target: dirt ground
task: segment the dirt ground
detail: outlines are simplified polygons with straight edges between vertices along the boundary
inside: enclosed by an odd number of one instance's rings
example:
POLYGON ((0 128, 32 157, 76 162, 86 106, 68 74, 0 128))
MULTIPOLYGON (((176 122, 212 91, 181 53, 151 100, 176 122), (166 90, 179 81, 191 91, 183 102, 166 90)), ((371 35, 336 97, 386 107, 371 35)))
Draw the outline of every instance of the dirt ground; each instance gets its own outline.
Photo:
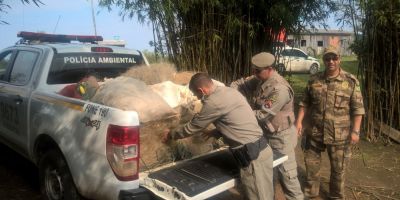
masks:
MULTIPOLYGON (((400 145, 397 144, 385 146, 381 143, 375 144, 362 140, 358 145, 353 147, 353 152, 352 157, 346 172, 346 195, 347 199, 361 199, 400 199, 400 145)), ((329 159, 325 151, 323 158, 322 164, 321 179, 322 185, 320 189, 320 193, 321 199, 326 199, 329 191, 329 176, 330 172, 329 159)), ((305 169, 303 157, 303 153, 298 146, 296 153, 297 161, 299 165, 298 169, 302 186, 304 185, 305 177, 305 169)))
MULTIPOLYGON (((393 144, 385 146, 381 143, 372 144, 362 139, 358 145, 353 147, 353 152, 352 157, 346 172, 346 199, 363 200, 400 200, 400 144, 393 144)), ((322 155, 321 180, 320 195, 320 199, 329 199, 327 198, 329 191, 329 178, 330 172, 329 159, 325 151, 322 155)), ((300 183, 303 189, 305 181, 305 169, 303 153, 299 145, 296 147, 296 157, 298 165, 298 170, 300 183)), ((242 199, 241 195, 237 191, 236 189, 232 189, 216 197, 211 198, 211 200, 242 199)), ((275 200, 286 200, 279 185, 276 188, 275 200)))
MULTIPOLYGON (((346 195, 348 199, 364 200, 374 199, 385 200, 400 200, 400 144, 394 144, 386 146, 382 144, 372 144, 363 140, 359 145, 354 148, 353 155, 349 166, 347 170, 346 191, 346 195)), ((0 145, 1 158, 0 161, 0 199, 21 200, 29 199, 29 200, 41 199, 38 183, 38 174, 35 166, 25 159, 3 145, 0 145)), ((325 153, 323 154, 322 181, 321 191, 320 193, 321 199, 326 199, 328 190, 329 170, 329 160, 325 153)), ((305 170, 302 151, 299 147, 296 150, 297 154, 298 170, 301 183, 303 186, 304 180, 305 170)), ((210 199, 218 200, 229 199, 240 199, 238 194, 235 194, 236 190, 231 190, 210 199)), ((279 190, 275 199, 285 199, 279 190)))

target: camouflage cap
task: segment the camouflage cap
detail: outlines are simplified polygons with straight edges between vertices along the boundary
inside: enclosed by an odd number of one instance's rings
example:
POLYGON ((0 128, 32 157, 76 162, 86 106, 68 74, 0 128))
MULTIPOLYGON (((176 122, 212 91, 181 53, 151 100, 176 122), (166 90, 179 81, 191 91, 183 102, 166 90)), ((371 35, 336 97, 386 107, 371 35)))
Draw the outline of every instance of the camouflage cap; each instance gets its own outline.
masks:
POLYGON ((275 56, 270 53, 265 52, 261 52, 253 56, 251 60, 252 63, 255 67, 262 68, 273 66, 273 65, 275 61, 275 56))
POLYGON ((340 54, 338 50, 333 46, 329 46, 325 48, 323 53, 323 57, 324 56, 328 54, 333 54, 337 56, 340 56, 340 54))

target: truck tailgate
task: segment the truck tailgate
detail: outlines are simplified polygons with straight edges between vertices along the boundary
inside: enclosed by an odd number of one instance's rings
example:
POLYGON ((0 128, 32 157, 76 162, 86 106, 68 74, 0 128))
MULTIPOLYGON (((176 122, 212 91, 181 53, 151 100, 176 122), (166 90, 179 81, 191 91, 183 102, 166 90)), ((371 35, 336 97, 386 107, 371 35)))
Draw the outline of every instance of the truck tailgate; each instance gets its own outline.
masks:
MULTIPOLYGON (((236 166, 234 158, 228 149, 224 149, 185 161, 180 162, 166 168, 149 173, 144 176, 141 173, 141 186, 146 188, 158 196, 165 199, 189 199, 194 200, 201 199, 205 199, 220 193, 234 187, 239 176, 239 170, 236 166)), ((274 155, 274 167, 282 163, 287 159, 287 155, 274 155)))

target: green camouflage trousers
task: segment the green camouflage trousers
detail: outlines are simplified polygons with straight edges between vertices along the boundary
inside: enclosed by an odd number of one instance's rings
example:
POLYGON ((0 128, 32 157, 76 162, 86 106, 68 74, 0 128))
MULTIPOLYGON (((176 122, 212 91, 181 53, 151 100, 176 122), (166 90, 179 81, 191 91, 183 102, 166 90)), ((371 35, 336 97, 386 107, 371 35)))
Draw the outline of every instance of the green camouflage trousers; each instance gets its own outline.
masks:
POLYGON ((345 170, 351 156, 351 145, 326 145, 321 142, 319 142, 309 139, 311 137, 307 137, 305 148, 304 156, 306 169, 306 182, 304 190, 305 196, 310 198, 319 196, 320 180, 320 176, 321 154, 326 148, 329 157, 331 170, 330 174, 329 195, 329 199, 345 199, 345 189, 344 185, 345 179, 345 170))

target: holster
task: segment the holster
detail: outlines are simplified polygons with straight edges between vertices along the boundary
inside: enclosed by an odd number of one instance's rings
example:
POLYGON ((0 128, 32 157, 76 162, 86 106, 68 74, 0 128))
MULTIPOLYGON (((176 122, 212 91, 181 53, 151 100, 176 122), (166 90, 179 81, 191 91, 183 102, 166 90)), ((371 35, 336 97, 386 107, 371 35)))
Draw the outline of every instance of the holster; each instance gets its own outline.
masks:
POLYGON ((307 141, 307 134, 303 134, 301 140, 301 147, 302 151, 308 150, 306 149, 307 147, 307 143, 306 145, 307 141))
POLYGON ((252 143, 249 143, 245 144, 238 148, 230 148, 231 153, 232 151, 233 156, 240 167, 248 167, 252 161, 258 158, 260 152, 268 146, 267 140, 263 135, 260 139, 252 143))

